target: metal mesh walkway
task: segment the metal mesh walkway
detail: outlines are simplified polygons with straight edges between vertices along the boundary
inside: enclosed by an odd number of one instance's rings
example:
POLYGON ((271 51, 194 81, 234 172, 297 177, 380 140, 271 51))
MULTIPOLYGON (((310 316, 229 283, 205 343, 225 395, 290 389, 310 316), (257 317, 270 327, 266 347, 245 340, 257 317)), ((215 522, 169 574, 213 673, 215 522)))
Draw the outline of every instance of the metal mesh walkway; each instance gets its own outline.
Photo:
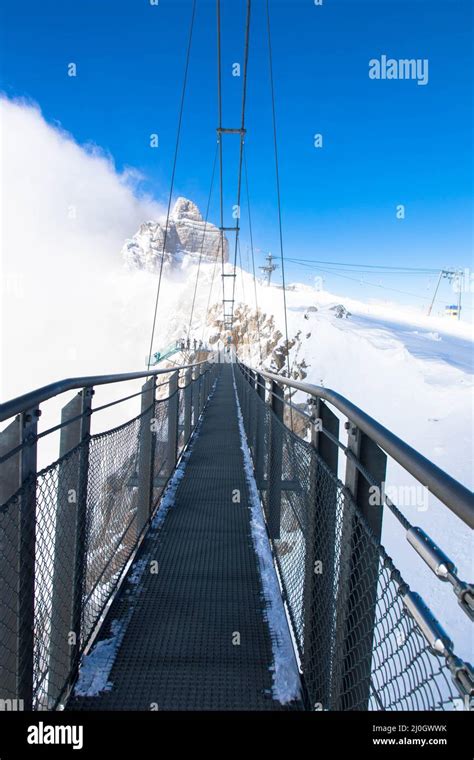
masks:
POLYGON ((267 622, 257 558, 252 543, 248 494, 243 465, 231 368, 224 365, 188 458, 184 475, 177 488, 174 502, 161 525, 151 529, 120 593, 110 610, 90 661, 84 666, 91 671, 90 686, 71 698, 67 709, 132 710, 275 710, 283 707, 272 698, 272 642, 267 622), (240 490, 241 502, 236 504, 231 497, 235 488, 240 490))

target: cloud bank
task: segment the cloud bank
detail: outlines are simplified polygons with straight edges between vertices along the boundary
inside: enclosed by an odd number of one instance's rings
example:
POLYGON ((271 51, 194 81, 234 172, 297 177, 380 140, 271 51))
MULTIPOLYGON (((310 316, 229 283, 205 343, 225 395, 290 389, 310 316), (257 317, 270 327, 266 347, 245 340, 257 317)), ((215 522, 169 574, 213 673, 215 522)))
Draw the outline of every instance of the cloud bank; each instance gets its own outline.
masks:
MULTIPOLYGON (((147 337, 143 334, 143 346, 127 334, 127 326, 138 306, 124 303, 125 284, 120 251, 125 239, 133 235, 141 221, 162 217, 163 209, 149 198, 140 196, 137 190, 137 175, 132 171, 119 175, 111 159, 96 147, 81 147, 62 129, 47 123, 36 105, 0 97, 0 170, 1 174, 0 225, 2 301, 0 397, 5 399, 64 376, 120 371, 142 367, 147 337)), ((151 311, 155 281, 149 277, 139 296, 144 313, 151 311)))

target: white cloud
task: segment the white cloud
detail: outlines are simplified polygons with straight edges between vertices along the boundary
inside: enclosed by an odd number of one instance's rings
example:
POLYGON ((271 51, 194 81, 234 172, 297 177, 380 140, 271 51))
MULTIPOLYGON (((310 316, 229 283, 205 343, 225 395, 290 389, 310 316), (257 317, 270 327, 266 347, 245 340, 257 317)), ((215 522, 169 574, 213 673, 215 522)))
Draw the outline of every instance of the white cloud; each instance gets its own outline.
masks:
MULTIPOLYGON (((120 251, 125 239, 133 235, 142 221, 162 217, 163 209, 150 199, 139 195, 140 175, 131 167, 120 176, 111 160, 96 146, 81 147, 61 128, 47 123, 36 105, 3 97, 0 101, 1 146, 0 159, 1 184, 0 225, 2 301, 1 354, 2 366, 0 396, 5 399, 65 376, 127 370, 141 368, 146 350, 146 338, 125 355, 120 335, 128 321, 124 311, 120 251)), ((143 323, 150 321, 155 281, 149 277, 142 292, 143 323)))

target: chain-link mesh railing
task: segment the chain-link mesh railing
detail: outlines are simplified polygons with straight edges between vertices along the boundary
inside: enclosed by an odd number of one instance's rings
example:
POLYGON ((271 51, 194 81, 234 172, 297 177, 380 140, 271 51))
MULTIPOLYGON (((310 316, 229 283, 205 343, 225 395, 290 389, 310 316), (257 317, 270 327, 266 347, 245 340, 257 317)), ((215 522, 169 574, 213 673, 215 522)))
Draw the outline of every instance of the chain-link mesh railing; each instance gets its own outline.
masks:
POLYGON ((139 466, 139 436, 141 416, 118 428, 98 436, 93 436, 90 442, 87 493, 87 508, 85 530, 85 547, 86 567, 83 604, 82 635, 87 640, 125 565, 136 544, 140 530, 136 520, 137 512, 138 489, 134 484, 134 478, 139 466))
POLYGON ((167 406, 168 400, 156 401, 153 415, 155 422, 155 428, 153 442, 153 478, 152 493, 153 505, 156 505, 162 493, 170 472, 168 441, 168 413, 167 406))
MULTIPOLYGON (((197 422, 209 391, 213 364, 179 384, 177 371, 166 398, 155 398, 155 385, 143 386, 141 414, 126 423, 100 434, 87 434, 70 450, 48 467, 28 477, 0 508, 0 701, 15 708, 53 709, 66 695, 76 675, 81 654, 90 641, 134 551, 156 508, 167 482, 197 422)), ((9 478, 15 467, 21 477, 18 456, 1 457, 2 474, 9 478)), ((24 446, 35 447, 37 439, 33 437, 24 446)), ((91 415, 90 408, 81 418, 91 415)))
MULTIPOLYGON (((268 391, 264 398, 255 391, 255 377, 237 367, 235 374, 239 399, 269 534, 302 669, 308 708, 318 710, 432 710, 453 709, 453 700, 461 698, 450 676, 455 659, 434 653, 412 615, 408 614, 403 599, 410 589, 380 543, 375 537, 351 494, 309 442, 291 431, 283 422, 287 415, 273 412, 268 391)), ((297 422, 298 410, 292 409, 294 428, 308 430, 308 417, 297 422)))

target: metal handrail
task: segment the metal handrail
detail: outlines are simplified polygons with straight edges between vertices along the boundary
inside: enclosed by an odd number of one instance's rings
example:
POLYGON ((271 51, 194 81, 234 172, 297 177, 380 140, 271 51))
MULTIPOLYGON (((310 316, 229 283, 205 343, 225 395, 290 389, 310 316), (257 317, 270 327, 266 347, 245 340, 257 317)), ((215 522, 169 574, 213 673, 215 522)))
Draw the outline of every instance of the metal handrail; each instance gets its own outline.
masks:
POLYGON ((471 491, 359 408, 339 393, 328 388, 294 380, 260 369, 245 366, 252 371, 260 374, 268 379, 299 390, 313 397, 327 401, 335 407, 363 432, 367 435, 441 501, 455 514, 472 529, 474 528, 474 495, 471 491))
POLYGON ((168 374, 180 370, 184 370, 210 363, 208 359, 192 364, 175 366, 171 368, 128 373, 70 378, 64 379, 47 385, 12 399, 0 405, 0 423, 24 411, 32 408, 60 394, 71 390, 87 388, 99 385, 103 385, 149 377, 162 374, 168 374))

